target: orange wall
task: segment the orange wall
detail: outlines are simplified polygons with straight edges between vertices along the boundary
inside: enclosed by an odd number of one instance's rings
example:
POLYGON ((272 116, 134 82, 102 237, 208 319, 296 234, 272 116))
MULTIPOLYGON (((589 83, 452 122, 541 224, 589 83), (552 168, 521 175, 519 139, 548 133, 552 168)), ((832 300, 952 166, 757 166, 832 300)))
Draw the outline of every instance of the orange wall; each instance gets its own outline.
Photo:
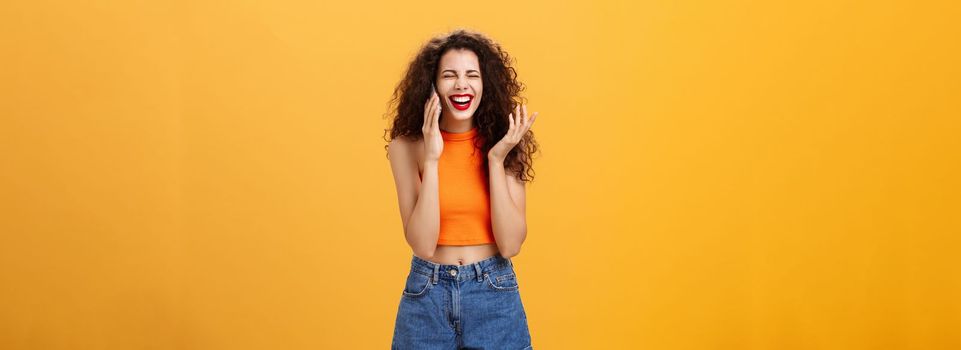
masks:
POLYGON ((488 32, 515 56, 531 110, 541 112, 533 128, 543 149, 535 164, 536 180, 528 187, 528 240, 515 261, 535 349, 961 349, 961 243, 959 82, 961 78, 961 8, 952 1, 807 1, 790 3, 749 1, 549 2, 473 2, 460 7, 441 3, 142 1, 63 2, 14 0, 5 2, 0 13, 0 317, 0 349, 387 349, 411 253, 404 241, 391 174, 381 138, 387 99, 416 48, 432 35, 461 26, 488 32))

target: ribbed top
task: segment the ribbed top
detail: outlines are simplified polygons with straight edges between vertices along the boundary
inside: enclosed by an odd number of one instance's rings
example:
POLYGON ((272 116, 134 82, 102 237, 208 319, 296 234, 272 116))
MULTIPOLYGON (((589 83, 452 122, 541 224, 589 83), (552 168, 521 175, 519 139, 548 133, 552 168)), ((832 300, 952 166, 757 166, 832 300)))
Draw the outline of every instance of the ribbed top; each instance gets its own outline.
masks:
POLYGON ((489 187, 489 180, 487 169, 484 165, 486 154, 469 141, 480 136, 475 126, 468 131, 459 133, 441 131, 444 141, 444 147, 438 163, 438 171, 440 222, 438 245, 469 245, 495 243, 491 222, 489 187))
POLYGON ((448 141, 458 141, 471 140, 477 135, 478 131, 476 125, 469 130, 465 132, 457 133, 444 131, 440 129, 443 140, 448 141))

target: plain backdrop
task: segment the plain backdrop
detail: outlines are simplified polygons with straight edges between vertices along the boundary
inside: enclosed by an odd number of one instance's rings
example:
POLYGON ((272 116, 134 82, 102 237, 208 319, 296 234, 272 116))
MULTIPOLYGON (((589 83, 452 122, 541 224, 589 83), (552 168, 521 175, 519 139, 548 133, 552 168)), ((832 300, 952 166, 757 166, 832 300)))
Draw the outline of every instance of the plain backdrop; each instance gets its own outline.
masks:
POLYGON ((536 349, 961 349, 961 232, 960 139, 961 11, 954 1, 485 1, 481 2, 243 1, 12 1, 0 7, 0 349, 387 349, 410 260, 383 138, 389 97, 414 53, 430 37, 461 27, 488 33, 513 56, 531 110, 540 112, 533 129, 542 149, 535 159, 535 179, 528 187, 528 237, 515 263, 536 349))

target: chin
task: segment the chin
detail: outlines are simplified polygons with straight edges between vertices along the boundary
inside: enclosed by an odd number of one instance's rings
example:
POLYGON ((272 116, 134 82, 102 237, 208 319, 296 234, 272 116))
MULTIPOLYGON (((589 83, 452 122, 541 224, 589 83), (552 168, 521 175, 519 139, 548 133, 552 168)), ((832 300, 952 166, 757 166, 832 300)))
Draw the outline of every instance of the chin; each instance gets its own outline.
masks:
POLYGON ((455 113, 451 115, 453 115, 453 119, 458 120, 467 120, 473 117, 474 113, 473 111, 465 111, 462 113, 455 113))

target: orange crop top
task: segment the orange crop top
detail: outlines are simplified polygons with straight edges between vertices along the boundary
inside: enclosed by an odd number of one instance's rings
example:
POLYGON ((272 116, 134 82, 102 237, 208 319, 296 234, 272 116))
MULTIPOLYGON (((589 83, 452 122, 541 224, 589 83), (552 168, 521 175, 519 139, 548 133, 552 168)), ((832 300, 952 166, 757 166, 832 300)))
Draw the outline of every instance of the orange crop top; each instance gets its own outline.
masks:
POLYGON ((488 170, 483 166, 486 155, 481 149, 475 147, 473 143, 475 137, 479 137, 476 126, 466 132, 454 133, 441 130, 444 146, 438 164, 438 178, 440 227, 437 245, 472 245, 490 243, 495 243, 491 222, 488 170))

